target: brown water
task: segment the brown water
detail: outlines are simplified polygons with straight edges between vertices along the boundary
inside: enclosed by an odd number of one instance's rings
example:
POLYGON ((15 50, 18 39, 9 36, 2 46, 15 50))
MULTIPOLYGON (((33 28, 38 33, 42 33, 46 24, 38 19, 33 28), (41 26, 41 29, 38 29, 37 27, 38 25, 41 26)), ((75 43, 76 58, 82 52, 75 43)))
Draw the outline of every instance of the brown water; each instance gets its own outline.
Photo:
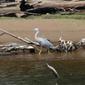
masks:
POLYGON ((71 53, 59 53, 45 54, 41 54, 41 56, 40 56, 36 54, 32 54, 18 55, 4 56, 0 56, 0 85, 56 85, 57 82, 58 84, 59 85, 84 85, 85 83, 85 50, 78 50, 80 51, 76 51, 71 53), (49 65, 53 66, 57 71, 59 73, 60 77, 59 79, 47 68, 46 63, 49 63, 49 65))

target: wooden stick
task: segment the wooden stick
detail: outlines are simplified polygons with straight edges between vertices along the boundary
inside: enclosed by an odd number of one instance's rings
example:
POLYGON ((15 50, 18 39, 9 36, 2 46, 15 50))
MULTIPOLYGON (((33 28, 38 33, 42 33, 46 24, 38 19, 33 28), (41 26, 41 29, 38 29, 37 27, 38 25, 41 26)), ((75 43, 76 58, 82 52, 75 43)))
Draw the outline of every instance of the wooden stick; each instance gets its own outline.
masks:
POLYGON ((26 37, 25 38, 26 40, 31 42, 32 43, 36 45, 40 45, 39 44, 38 42, 35 42, 26 37))

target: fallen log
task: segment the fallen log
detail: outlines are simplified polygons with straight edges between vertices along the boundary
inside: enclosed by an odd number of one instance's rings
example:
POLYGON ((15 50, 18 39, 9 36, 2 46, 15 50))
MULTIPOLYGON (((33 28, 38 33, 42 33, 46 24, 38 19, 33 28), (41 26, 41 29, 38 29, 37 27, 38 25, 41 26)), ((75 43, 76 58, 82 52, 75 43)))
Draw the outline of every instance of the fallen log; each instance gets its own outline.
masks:
POLYGON ((13 54, 20 54, 25 53, 23 54, 28 53, 35 53, 35 48, 33 46, 29 45, 25 45, 14 43, 9 43, 11 44, 1 45, 0 46, 0 55, 5 55, 10 54, 8 55, 13 54))
POLYGON ((39 15, 37 13, 33 13, 27 12, 18 12, 20 13, 16 13, 16 16, 19 18, 25 18, 29 16, 30 15, 39 15))
POLYGON ((17 13, 10 12, 6 12, 8 13, 4 13, 0 16, 9 17, 17 17, 16 14, 17 13))
POLYGON ((48 1, 43 1, 41 3, 37 3, 37 4, 33 6, 35 7, 50 7, 61 8, 59 7, 63 8, 61 7, 66 8, 73 8, 71 7, 75 8, 78 7, 85 6, 85 1, 80 1, 76 2, 72 1, 64 1, 60 2, 48 1))
POLYGON ((34 4, 33 2, 34 11, 36 7, 36 9, 44 8, 48 8, 47 7, 50 9, 51 8, 55 8, 57 10, 58 9, 62 9, 64 11, 68 9, 72 11, 74 11, 70 9, 75 9, 79 7, 85 7, 85 1, 64 1, 60 2, 52 1, 41 1, 40 3, 39 3, 34 4))
POLYGON ((16 2, 12 2, 8 3, 2 3, 0 6, 0 8, 11 7, 16 6, 20 3, 16 2))

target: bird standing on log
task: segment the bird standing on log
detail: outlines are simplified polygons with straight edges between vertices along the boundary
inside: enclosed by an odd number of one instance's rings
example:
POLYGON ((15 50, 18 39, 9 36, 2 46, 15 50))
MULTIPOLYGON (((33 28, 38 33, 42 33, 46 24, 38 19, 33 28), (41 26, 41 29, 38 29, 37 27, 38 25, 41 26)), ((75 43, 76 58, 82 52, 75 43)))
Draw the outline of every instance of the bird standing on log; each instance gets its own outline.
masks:
POLYGON ((49 49, 55 49, 54 45, 47 39, 39 36, 39 31, 40 33, 39 28, 36 28, 34 29, 35 33, 35 39, 39 44, 41 48, 39 54, 40 55, 42 51, 42 47, 48 48, 47 49, 48 53, 49 51, 49 49))

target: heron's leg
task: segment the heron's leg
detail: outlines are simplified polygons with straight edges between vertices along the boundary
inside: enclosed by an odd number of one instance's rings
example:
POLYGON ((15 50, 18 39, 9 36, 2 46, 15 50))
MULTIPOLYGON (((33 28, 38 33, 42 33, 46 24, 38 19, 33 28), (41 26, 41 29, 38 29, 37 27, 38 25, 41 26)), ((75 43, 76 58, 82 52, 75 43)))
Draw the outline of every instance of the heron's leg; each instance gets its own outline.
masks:
POLYGON ((50 54, 51 54, 50 50, 48 49, 47 48, 47 53, 50 54))
POLYGON ((42 49, 42 45, 40 48, 39 55, 41 55, 42 49))

